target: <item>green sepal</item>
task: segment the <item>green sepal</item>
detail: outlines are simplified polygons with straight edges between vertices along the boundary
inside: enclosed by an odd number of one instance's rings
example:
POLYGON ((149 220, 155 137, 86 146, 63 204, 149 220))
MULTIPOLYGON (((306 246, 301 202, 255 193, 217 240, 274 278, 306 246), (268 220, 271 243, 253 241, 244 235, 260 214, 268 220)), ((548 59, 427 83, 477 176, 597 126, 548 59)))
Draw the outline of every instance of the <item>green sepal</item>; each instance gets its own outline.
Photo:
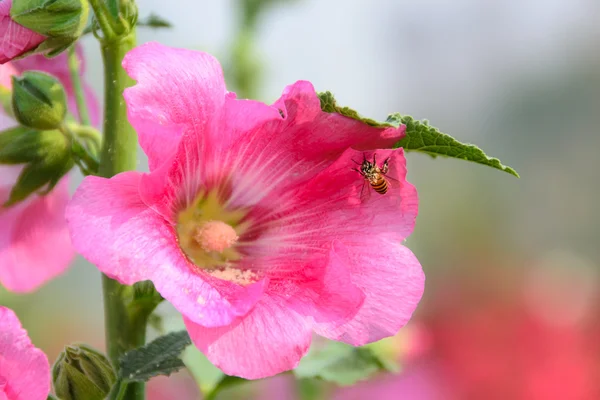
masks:
POLYGON ((133 286, 133 294, 130 303, 127 305, 131 313, 141 313, 144 315, 150 315, 154 310, 164 299, 156 290, 153 282, 148 280, 135 283, 133 286))
POLYGON ((87 22, 89 14, 89 6, 88 1, 84 0, 14 0, 10 12, 11 17, 14 21, 23 26, 42 35, 52 38, 66 38, 75 39, 81 36, 87 22))
POLYGON ((58 128, 65 119, 67 112, 67 102, 66 93, 61 83, 54 77, 46 73, 35 71, 25 71, 20 77, 12 76, 12 104, 14 115, 18 122, 25 126, 42 130, 49 130, 58 128))
POLYGON ((401 147, 408 151, 416 151, 428 154, 433 157, 441 156, 461 159, 489 166, 506 172, 519 178, 518 173, 510 167, 504 165, 496 158, 491 158, 475 145, 462 143, 450 136, 441 132, 436 128, 429 125, 427 121, 416 121, 410 116, 404 116, 398 113, 390 114, 385 122, 379 122, 372 119, 363 117, 356 111, 348 107, 339 107, 331 91, 317 93, 319 98, 322 111, 330 113, 337 113, 346 117, 351 118, 377 128, 399 127, 401 125, 406 125, 406 136, 396 144, 396 148, 401 147))
POLYGON ((73 166, 70 150, 70 144, 66 137, 60 132, 55 130, 47 131, 40 131, 25 127, 19 126, 0 133, 0 164, 25 164, 25 165, 12 189, 8 199, 3 206, 8 207, 26 199, 30 195, 36 192, 41 195, 49 193, 60 180, 73 166))
POLYGON ((93 400, 100 400, 104 399, 111 389, 116 380, 116 375, 110 362, 105 355, 86 345, 82 344, 66 346, 64 351, 60 354, 52 369, 52 379, 55 391, 61 400, 76 400, 80 399, 93 400))

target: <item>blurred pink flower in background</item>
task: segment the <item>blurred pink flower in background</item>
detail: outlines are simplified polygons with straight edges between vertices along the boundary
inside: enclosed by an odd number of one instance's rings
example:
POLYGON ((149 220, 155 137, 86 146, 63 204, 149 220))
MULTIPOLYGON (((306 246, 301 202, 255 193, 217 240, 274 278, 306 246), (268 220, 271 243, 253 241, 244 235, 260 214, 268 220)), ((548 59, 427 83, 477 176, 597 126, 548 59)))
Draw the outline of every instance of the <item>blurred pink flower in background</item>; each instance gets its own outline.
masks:
POLYGON ((50 390, 50 367, 46 355, 40 350, 33 346, 26 331, 22 327, 17 317, 12 310, 0 306, 0 400, 45 400, 50 390))
POLYGON ((424 364, 410 367, 397 374, 385 374, 366 381, 357 383, 356 385, 337 390, 331 398, 334 400, 362 400, 366 399, 381 400, 394 400, 398 399, 415 400, 451 400, 442 383, 442 378, 437 370, 432 366, 424 364))
POLYGON ((497 276, 489 276, 490 268, 470 271, 474 287, 451 278, 444 280, 444 290, 433 291, 432 308, 436 312, 426 316, 424 322, 432 336, 432 359, 450 384, 449 389, 454 398, 463 400, 478 399, 552 400, 557 399, 591 400, 600 398, 600 366, 597 361, 600 354, 600 323, 599 310, 593 297, 585 294, 590 292, 590 280, 597 288, 598 272, 592 274, 574 263, 564 264, 563 272, 559 275, 547 264, 532 269, 529 280, 505 266, 496 270, 504 270, 505 277, 500 281, 497 276))
POLYGON ((66 211, 74 246, 103 272, 125 284, 151 279, 159 292, 183 314, 194 344, 226 373, 249 378, 261 378, 294 368, 308 349, 312 333, 359 346, 395 334, 409 320, 423 293, 424 277, 419 261, 401 242, 412 233, 418 208, 416 189, 406 181, 404 150, 376 150, 379 163, 389 157, 391 185, 387 194, 361 198, 364 179, 353 170, 355 160, 372 159, 376 148, 389 148, 404 135, 404 128, 375 128, 341 115, 323 112, 312 84, 300 81, 288 87, 273 106, 250 100, 239 100, 226 90, 220 64, 208 54, 147 43, 133 50, 125 57, 124 68, 139 83, 125 92, 130 122, 139 134, 141 146, 149 157, 150 173, 126 172, 109 179, 86 177, 66 211))
POLYGON ((10 16, 10 11, 12 4, 12 0, 0 0, 0 64, 3 64, 35 48, 44 41, 46 37, 20 25, 13 21, 10 16))
MULTIPOLYGON (((69 198, 67 178, 63 178, 51 193, 44 196, 32 195, 24 201, 8 208, 0 208, 0 277, 0 283, 10 291, 19 292, 30 292, 65 271, 74 256, 64 216, 65 209, 69 198)), ((0 166, 0 205, 8 200, 9 194, 12 186, 16 181, 21 170, 21 166, 0 166)))
MULTIPOLYGON (((43 196, 33 195, 22 202, 8 208, 0 208, 0 283, 9 290, 16 292, 30 292, 66 270, 74 256, 64 216, 66 205, 69 199, 68 178, 66 177, 48 194, 43 196)), ((14 63, 8 63, 0 66, 0 85, 9 89, 11 85, 10 77, 26 69, 38 69, 54 75, 61 80, 68 92, 71 112, 76 114, 72 85, 69 74, 66 53, 51 60, 39 55, 32 56, 14 63)), ((12 166, 0 165, 0 205, 7 200, 11 190, 23 166, 12 166)), ((98 103, 92 92, 87 90, 88 105, 91 117, 95 122, 99 121, 98 103)), ((8 116, 0 108, 0 130, 14 126, 18 123, 8 116)), ((79 51, 80 59, 83 54, 79 51)))
POLYGON ((180 372, 169 376, 160 376, 152 378, 147 384, 146 391, 147 400, 169 400, 173 399, 180 400, 197 400, 201 398, 201 395, 198 387, 195 381, 185 372, 180 372))

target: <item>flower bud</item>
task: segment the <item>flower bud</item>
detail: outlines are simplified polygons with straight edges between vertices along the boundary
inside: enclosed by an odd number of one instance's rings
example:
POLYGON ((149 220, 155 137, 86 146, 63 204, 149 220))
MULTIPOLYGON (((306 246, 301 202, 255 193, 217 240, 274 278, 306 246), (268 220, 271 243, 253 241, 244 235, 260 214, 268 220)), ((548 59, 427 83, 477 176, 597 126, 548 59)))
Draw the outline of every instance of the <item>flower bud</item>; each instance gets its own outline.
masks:
POLYGON ((67 110, 66 94, 64 89, 58 80, 50 75, 41 72, 33 71, 25 71, 21 77, 13 76, 13 90, 12 101, 15 118, 23 125, 32 128, 46 130, 58 128, 65 118, 67 110))
POLYGON ((81 399, 92 400, 101 400, 105 398, 110 391, 116 379, 114 370, 109 360, 104 355, 88 346, 83 344, 66 346, 63 352, 60 354, 53 367, 52 374, 53 385, 56 395, 62 400, 77 400, 81 399))
POLYGON ((4 206, 10 206, 24 200, 34 192, 41 190, 43 194, 50 192, 59 181, 74 165, 71 155, 70 142, 62 133, 56 130, 40 131, 21 126, 17 126, 0 133, 0 164, 25 164, 4 206))
POLYGON ((19 24, 40 34, 52 38, 63 38, 66 42, 69 38, 71 42, 79 37, 82 33, 87 23, 89 12, 88 0, 14 0, 10 12, 12 20, 19 24))

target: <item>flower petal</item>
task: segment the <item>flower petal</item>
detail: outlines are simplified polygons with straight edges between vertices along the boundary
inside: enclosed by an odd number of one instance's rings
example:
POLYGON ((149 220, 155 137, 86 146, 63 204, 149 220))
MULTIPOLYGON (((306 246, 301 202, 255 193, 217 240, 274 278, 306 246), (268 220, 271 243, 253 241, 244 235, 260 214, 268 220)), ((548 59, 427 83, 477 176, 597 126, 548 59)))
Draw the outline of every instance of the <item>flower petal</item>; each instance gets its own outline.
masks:
POLYGON ((0 381, 5 381, 5 385, 0 385, 0 396, 4 393, 9 400, 45 400, 50 390, 50 369, 47 357, 43 352, 33 346, 27 333, 22 327, 17 317, 12 310, 0 306, 0 381))
POLYGON ((405 127, 395 128, 377 128, 339 114, 322 112, 315 88, 307 81, 299 81, 285 89, 282 96, 273 106, 282 113, 283 117, 275 122, 269 121, 259 129, 249 131, 235 143, 230 150, 232 159, 238 160, 234 166, 233 187, 230 204, 241 207, 255 205, 267 196, 277 197, 295 187, 299 186, 331 164, 349 147, 360 149, 370 149, 391 147, 404 136, 405 127))
POLYGON ((148 157, 151 171, 173 156, 181 135, 191 129, 193 138, 202 140, 203 135, 219 134, 218 124, 220 124, 226 92, 221 66, 215 58, 206 53, 164 46, 157 43, 147 43, 134 49, 127 54, 123 62, 123 66, 131 77, 138 82, 135 86, 126 90, 124 95, 127 103, 129 120, 138 133, 141 145, 148 157))
POLYGON ((331 247, 328 258, 318 258, 299 270, 295 275, 293 281, 280 280, 271 290, 276 291, 286 297, 288 305, 302 315, 318 323, 324 322, 341 325, 353 318, 364 303, 365 295, 361 289, 352 282, 350 266, 351 262, 349 258, 347 249, 339 242, 334 242, 331 247))
POLYGON ((269 196, 250 212, 248 219, 250 226, 249 230, 240 237, 240 243, 246 244, 245 251, 250 258, 259 258, 266 254, 272 259, 279 255, 286 264, 289 271, 293 263, 300 264, 308 257, 318 253, 326 257, 332 243, 337 240, 348 246, 365 242, 375 238, 384 238, 400 242, 412 233, 418 209, 417 189, 406 181, 406 167, 402 149, 375 151, 382 161, 389 157, 388 192, 383 195, 376 193, 359 173, 352 170, 356 166, 352 160, 362 160, 364 155, 371 159, 371 154, 348 149, 337 161, 300 187, 279 197, 269 196), (293 256, 293 261, 288 259, 293 256))
POLYGON ((186 318, 185 323, 193 342, 207 357, 210 361, 229 375, 239 376, 248 379, 257 379, 266 377, 295 368, 310 346, 311 338, 310 326, 304 318, 287 308, 284 304, 284 300, 266 295, 261 300, 248 315, 239 318, 229 326, 218 328, 207 328, 193 323, 186 318))
POLYGON ((361 246, 348 247, 349 256, 352 261, 351 268, 352 279, 356 286, 360 287, 366 295, 365 303, 356 316, 350 321, 340 326, 329 323, 317 323, 314 327, 316 333, 328 338, 345 342, 357 346, 376 341, 396 334, 400 328, 408 322, 423 294, 425 277, 419 262, 409 249, 394 242, 382 240, 377 242, 366 243, 361 246))
POLYGON ((14 22, 10 16, 10 11, 12 4, 12 0, 4 0, 0 2, 0 64, 3 64, 20 55, 36 47, 45 40, 45 37, 14 22))
POLYGON ((246 287, 213 278, 196 267, 185 257, 178 245, 173 227, 141 201, 138 191, 141 174, 134 172, 126 172, 109 179, 94 177, 86 177, 75 194, 67 209, 67 219, 74 247, 87 259, 98 267, 102 272, 124 284, 129 284, 148 279, 153 281, 157 290, 183 314, 195 322, 210 326, 221 326, 229 323, 238 316, 246 314, 261 296, 265 282, 260 281, 246 287))
MULTIPOLYGON (((0 210, 0 223, 2 227, 0 231, 0 283, 10 291, 19 292, 29 292, 34 290, 50 279, 60 274, 66 270, 74 256, 64 215, 69 196, 67 179, 63 179, 52 192, 44 196, 35 195, 27 201, 7 209, 0 210)), ((0 199, 4 198, 11 189, 7 186, 1 190, 0 199)), ((3 166, 0 170, 6 172, 7 168, 3 166)))

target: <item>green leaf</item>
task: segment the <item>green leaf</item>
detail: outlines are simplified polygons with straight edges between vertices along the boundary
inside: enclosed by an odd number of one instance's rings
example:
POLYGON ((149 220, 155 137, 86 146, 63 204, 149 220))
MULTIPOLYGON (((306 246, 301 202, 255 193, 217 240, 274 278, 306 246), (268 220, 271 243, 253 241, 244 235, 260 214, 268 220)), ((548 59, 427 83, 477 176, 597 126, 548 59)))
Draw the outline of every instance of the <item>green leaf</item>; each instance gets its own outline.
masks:
POLYGON ((302 359, 299 365, 294 371, 296 377, 300 379, 313 378, 318 378, 344 386, 351 385, 359 381, 367 379, 379 371, 388 371, 393 370, 387 361, 382 361, 369 347, 355 347, 337 342, 329 342, 324 348, 311 348, 307 356, 302 359))
POLYGON ((137 25, 140 26, 146 26, 152 28, 170 28, 173 26, 170 22, 163 18, 159 16, 154 14, 150 14, 145 20, 140 20, 137 25))
POLYGON ((408 151, 416 151, 428 154, 433 157, 441 156, 461 159, 489 166, 506 172, 519 178, 518 173, 510 167, 503 165, 498 159, 489 157, 477 146, 470 144, 463 144, 447 134, 441 133, 437 128, 430 126, 427 121, 416 121, 410 116, 404 116, 398 113, 390 114, 385 122, 378 122, 372 119, 361 117, 358 112, 347 107, 340 107, 330 91, 318 93, 321 104, 321 109, 326 112, 339 114, 362 122, 370 126, 382 128, 406 125, 406 136, 394 147, 401 147, 408 151))
POLYGON ((512 168, 502 164, 499 159, 488 157, 481 149, 474 145, 470 144, 463 144, 447 134, 442 133, 436 128, 429 125, 428 121, 416 121, 410 116, 403 116, 397 113, 389 116, 386 122, 394 126, 406 125, 406 136, 398 143, 396 147, 401 147, 409 151, 418 151, 433 156, 441 156, 461 159, 489 166, 506 172, 519 178, 519 174, 512 168))
POLYGON ((187 331, 181 331, 168 334, 160 337, 144 346, 126 353, 120 361, 119 379, 130 382, 144 382, 155 376, 162 375, 168 375, 179 370, 185 366, 180 356, 184 349, 192 343, 187 331))
POLYGON ((369 118, 361 117, 358 112, 348 107, 342 107, 338 106, 336 101, 332 93, 328 91, 317 93, 320 100, 322 110, 329 113, 337 113, 342 115, 362 122, 368 125, 375 127, 389 127, 394 126, 386 122, 381 123, 369 118))

